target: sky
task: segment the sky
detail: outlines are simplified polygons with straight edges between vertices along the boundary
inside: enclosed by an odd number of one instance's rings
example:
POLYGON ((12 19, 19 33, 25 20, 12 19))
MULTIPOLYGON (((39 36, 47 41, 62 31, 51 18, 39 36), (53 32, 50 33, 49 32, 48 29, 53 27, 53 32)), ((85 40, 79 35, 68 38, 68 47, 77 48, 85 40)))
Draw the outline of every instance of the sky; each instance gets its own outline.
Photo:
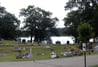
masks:
POLYGON ((19 16, 20 9, 25 8, 27 8, 28 5, 35 5, 33 6, 41 8, 47 11, 49 11, 53 13, 53 17, 57 17, 59 20, 58 24, 57 22, 57 27, 61 27, 60 28, 64 27, 64 24, 63 19, 66 15, 67 14, 64 9, 64 7, 66 3, 68 0, 0 0, 0 5, 6 8, 7 11, 13 14, 15 14, 16 17, 20 17, 19 16))

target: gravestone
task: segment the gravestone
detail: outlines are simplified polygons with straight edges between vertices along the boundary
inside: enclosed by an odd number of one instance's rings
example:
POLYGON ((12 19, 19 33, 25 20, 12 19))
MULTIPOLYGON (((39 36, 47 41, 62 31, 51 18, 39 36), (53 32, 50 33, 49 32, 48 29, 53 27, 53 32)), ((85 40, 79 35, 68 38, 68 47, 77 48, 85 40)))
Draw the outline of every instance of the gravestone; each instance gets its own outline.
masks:
POLYGON ((95 46, 93 50, 95 51, 93 52, 98 52, 98 45, 96 46, 95 46))
POLYGON ((46 48, 49 49, 50 49, 50 44, 48 40, 46 43, 46 48))
POLYGON ((17 45, 15 45, 13 50, 17 52, 20 52, 21 50, 21 48, 17 45))
POLYGON ((32 48, 30 48, 30 52, 29 59, 32 60, 32 48))

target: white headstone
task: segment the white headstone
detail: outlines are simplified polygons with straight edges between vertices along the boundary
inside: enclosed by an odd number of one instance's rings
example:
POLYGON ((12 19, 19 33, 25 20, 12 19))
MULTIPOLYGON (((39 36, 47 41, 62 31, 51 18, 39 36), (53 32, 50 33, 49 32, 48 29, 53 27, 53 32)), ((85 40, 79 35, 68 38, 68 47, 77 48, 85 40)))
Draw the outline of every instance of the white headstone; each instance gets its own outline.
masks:
POLYGON ((30 48, 30 55, 29 59, 32 60, 32 48, 30 48))
POLYGON ((98 52, 98 44, 95 48, 94 46, 94 52, 98 52))

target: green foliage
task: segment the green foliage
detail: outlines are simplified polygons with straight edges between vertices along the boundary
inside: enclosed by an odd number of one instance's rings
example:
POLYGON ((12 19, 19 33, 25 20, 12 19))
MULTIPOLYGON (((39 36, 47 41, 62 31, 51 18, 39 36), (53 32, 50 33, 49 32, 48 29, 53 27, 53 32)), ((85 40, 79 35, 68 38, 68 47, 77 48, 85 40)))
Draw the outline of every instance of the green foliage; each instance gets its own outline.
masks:
POLYGON ((28 29, 29 34, 32 38, 33 35, 35 37, 35 41, 41 41, 45 39, 48 35, 47 36, 48 32, 50 32, 51 29, 52 31, 55 27, 55 22, 59 20, 56 18, 51 18, 52 13, 48 11, 46 11, 38 7, 37 7, 30 5, 25 9, 26 8, 21 9, 20 15, 25 17, 24 23, 25 23, 24 29, 27 31, 28 29))
POLYGON ((94 37, 94 35, 93 28, 89 25, 91 24, 85 23, 81 23, 78 27, 77 29, 80 41, 85 42, 89 41, 90 38, 94 37))
POLYGON ((67 17, 64 18, 64 20, 65 24, 64 24, 66 28, 65 33, 68 35, 72 35, 76 37, 77 37, 77 30, 76 30, 80 22, 80 20, 79 11, 73 11, 69 13, 68 13, 67 17))
POLYGON ((65 10, 68 10, 76 7, 76 8, 80 10, 84 10, 88 8, 96 8, 97 4, 97 1, 95 0, 69 0, 66 4, 68 5, 65 6, 65 10))
POLYGON ((98 13, 98 4, 96 0, 69 0, 66 5, 65 8, 65 12, 67 10, 71 10, 68 14, 67 17, 64 18, 65 25, 67 28, 67 30, 66 30, 68 34, 72 35, 76 37, 77 37, 77 32, 78 24, 79 26, 81 22, 85 22, 90 24, 92 26, 95 33, 95 36, 98 36, 98 30, 97 32, 98 26, 97 27, 98 23, 98 19, 97 21, 98 13), (77 10, 73 10, 74 8, 77 10))
POLYGON ((15 39, 16 35, 17 37, 16 30, 19 25, 19 20, 12 14, 6 11, 4 7, 0 6, 0 37, 4 39, 15 39))

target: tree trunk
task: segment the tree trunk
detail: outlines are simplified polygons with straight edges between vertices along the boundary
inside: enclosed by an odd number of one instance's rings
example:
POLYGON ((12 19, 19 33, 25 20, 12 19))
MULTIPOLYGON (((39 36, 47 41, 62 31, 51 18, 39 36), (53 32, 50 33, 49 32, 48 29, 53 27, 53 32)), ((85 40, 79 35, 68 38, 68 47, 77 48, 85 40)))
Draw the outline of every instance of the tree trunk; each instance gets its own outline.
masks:
POLYGON ((33 38, 32 34, 30 38, 30 43, 32 43, 32 36, 33 38))

